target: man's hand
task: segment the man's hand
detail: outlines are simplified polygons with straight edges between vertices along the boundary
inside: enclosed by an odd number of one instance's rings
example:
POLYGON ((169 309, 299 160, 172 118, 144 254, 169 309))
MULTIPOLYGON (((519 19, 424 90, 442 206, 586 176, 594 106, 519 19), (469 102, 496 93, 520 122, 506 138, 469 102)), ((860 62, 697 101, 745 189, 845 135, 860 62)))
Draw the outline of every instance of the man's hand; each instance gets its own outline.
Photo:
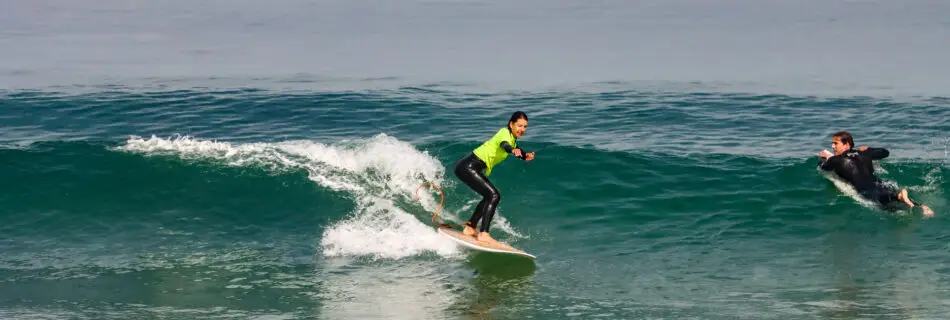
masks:
POLYGON ((868 146, 859 146, 857 149, 860 151, 864 151, 869 148, 868 147, 868 146))
POLYGON ((525 160, 528 161, 532 160, 534 158, 535 152, 530 152, 526 154, 526 156, 525 160))
POLYGON ((834 155, 827 150, 822 150, 822 151, 818 153, 818 156, 822 158, 828 158, 834 155))

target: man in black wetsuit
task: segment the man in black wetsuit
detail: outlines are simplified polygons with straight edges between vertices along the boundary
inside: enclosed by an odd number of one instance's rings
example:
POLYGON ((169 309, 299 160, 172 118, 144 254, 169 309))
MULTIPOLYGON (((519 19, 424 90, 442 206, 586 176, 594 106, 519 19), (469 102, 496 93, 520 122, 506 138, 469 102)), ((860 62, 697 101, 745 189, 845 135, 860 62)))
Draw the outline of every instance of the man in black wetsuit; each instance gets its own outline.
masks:
MULTIPOLYGON (((889 151, 883 148, 870 148, 865 145, 854 149, 853 136, 845 130, 834 134, 832 140, 832 147, 834 154, 824 150, 818 154, 820 169, 827 171, 833 171, 857 190, 865 198, 877 202, 886 208, 891 206, 896 201, 900 201, 912 208, 917 204, 908 197, 906 188, 898 191, 886 184, 874 175, 873 160, 879 160, 889 156, 889 151)), ((933 211, 925 205, 920 205, 925 216, 933 216, 933 211)))

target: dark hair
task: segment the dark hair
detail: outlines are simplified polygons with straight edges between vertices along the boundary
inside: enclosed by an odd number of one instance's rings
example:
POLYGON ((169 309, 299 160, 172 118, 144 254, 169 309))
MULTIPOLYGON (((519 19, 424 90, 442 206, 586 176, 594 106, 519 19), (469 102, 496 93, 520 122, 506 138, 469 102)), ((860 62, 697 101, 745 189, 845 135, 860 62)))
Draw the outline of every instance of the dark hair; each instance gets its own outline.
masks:
POLYGON ((509 124, 516 121, 520 119, 525 119, 523 120, 528 121, 528 117, 527 117, 526 113, 525 113, 521 111, 517 111, 513 113, 509 121, 509 124))
POLYGON ((833 137, 836 137, 840 139, 842 143, 847 143, 850 147, 854 147, 853 137, 852 136, 849 132, 845 131, 840 131, 835 133, 834 133, 833 137))

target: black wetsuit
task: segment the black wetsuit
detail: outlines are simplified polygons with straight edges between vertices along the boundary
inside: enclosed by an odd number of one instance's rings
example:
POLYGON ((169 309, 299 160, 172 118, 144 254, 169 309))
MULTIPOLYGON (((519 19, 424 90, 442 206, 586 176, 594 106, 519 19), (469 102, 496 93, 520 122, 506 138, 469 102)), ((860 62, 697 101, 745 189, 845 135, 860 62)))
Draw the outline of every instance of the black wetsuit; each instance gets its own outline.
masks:
MULTIPOLYGON (((480 159, 473 153, 469 153, 468 155, 457 161, 454 170, 456 176, 473 190, 484 197, 476 207, 471 217, 466 223, 469 227, 477 228, 479 221, 482 220, 480 232, 488 232, 491 221, 501 197, 499 192, 482 172, 488 167, 485 162, 480 159)), ((514 149, 508 142, 503 141, 499 144, 506 152, 512 153, 514 149)), ((525 159, 527 152, 522 149, 521 159, 525 159)))
POLYGON ((889 151, 883 148, 868 148, 863 151, 852 149, 840 155, 835 155, 830 158, 819 158, 819 165, 822 170, 829 171, 833 171, 852 186, 864 197, 870 200, 875 201, 884 206, 890 206, 894 201, 898 201, 898 191, 886 184, 874 175, 873 161, 885 158, 889 155, 889 151))

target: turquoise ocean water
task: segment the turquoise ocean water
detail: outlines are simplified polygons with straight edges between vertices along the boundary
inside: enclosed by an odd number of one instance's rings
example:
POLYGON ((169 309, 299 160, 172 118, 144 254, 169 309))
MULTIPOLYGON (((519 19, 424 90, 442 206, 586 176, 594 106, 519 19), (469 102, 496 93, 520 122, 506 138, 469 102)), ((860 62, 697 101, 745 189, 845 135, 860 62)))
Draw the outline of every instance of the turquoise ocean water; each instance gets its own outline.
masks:
POLYGON ((184 3, 108 2, 95 5, 54 2, 6 4, 0 43, 0 319, 197 319, 201 318, 340 319, 940 319, 950 311, 948 167, 950 100, 944 88, 946 45, 934 39, 950 34, 939 2, 916 1, 904 6, 875 2, 783 2, 754 6, 745 1, 571 4, 567 2, 409 2, 393 4, 293 1, 271 5, 251 1, 184 3), (437 234, 430 220, 441 200, 433 189, 417 189, 425 181, 439 185, 445 197, 440 217, 455 224, 466 220, 479 198, 452 175, 452 164, 499 129, 516 109, 528 112, 529 127, 520 144, 537 154, 531 163, 509 158, 490 177, 503 194, 493 229, 494 237, 539 256, 535 262, 468 253, 437 234), (923 220, 918 211, 885 212, 864 204, 850 189, 818 173, 814 153, 830 147, 831 132, 853 131, 857 143, 890 149, 891 156, 876 165, 880 176, 909 189, 913 199, 933 207, 937 216, 923 220))

